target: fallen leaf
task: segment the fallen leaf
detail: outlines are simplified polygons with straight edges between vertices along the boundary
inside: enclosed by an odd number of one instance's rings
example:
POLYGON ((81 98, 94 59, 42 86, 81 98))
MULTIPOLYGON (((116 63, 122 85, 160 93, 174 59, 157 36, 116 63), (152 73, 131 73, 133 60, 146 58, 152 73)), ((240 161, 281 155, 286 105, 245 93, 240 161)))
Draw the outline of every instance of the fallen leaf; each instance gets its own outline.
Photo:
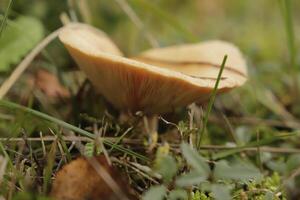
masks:
POLYGON ((39 89, 47 96, 51 98, 68 98, 70 97, 70 93, 59 81, 57 77, 53 74, 43 69, 41 69, 37 71, 35 75, 34 80, 35 87, 39 89))
POLYGON ((98 157, 87 158, 81 157, 73 161, 66 165, 57 173, 55 181, 53 183, 51 194, 52 197, 57 200, 97 200, 123 199, 130 200, 137 199, 133 194, 132 190, 129 186, 129 184, 124 181, 121 175, 111 166, 107 163, 105 156, 96 156, 98 157))

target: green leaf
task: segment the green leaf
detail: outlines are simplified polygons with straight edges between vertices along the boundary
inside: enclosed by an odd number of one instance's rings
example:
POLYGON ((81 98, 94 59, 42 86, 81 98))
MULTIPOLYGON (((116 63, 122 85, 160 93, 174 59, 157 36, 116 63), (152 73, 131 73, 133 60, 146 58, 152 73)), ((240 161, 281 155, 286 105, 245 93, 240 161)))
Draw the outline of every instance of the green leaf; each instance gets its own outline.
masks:
POLYGON ((239 143, 244 144, 246 144, 250 142, 251 138, 251 134, 249 134, 250 130, 249 131, 249 127, 245 126, 239 126, 235 131, 234 133, 239 143))
POLYGON ((177 164, 175 160, 172 156, 168 155, 166 155, 157 159, 155 165, 155 171, 156 171, 160 174, 161 174, 164 180, 164 181, 168 182, 172 180, 173 176, 176 174, 178 167, 177 169, 177 164))
POLYGON ((0 39, 0 71, 4 71, 8 70, 11 64, 15 64, 19 62, 22 57, 30 50, 43 38, 44 32, 43 26, 41 22, 35 18, 29 17, 20 17, 13 21, 9 21, 8 25, 4 30, 0 39))
POLYGON ((268 168, 272 170, 283 174, 286 173, 287 173, 287 163, 285 162, 281 159, 277 160, 271 160, 265 163, 268 168))
POLYGON ((142 196, 142 200, 163 200, 166 195, 167 190, 165 186, 161 185, 157 186, 154 186, 150 187, 150 189, 142 196))
POLYGON ((194 149, 191 148, 188 144, 184 143, 182 143, 181 146, 181 150, 184 157, 187 161, 188 164, 192 166, 195 170, 201 174, 206 174, 207 176, 209 175, 211 171, 208 164, 206 162, 204 158, 200 156, 198 152, 194 149))
POLYGON ((213 197, 217 200, 229 200, 233 199, 231 197, 229 188, 227 186, 218 184, 216 184, 212 185, 212 189, 211 187, 213 197))
POLYGON ((295 155, 291 155, 288 159, 286 163, 287 173, 288 171, 288 173, 297 168, 300 166, 300 154, 293 154, 295 155))
POLYGON ((177 177, 176 184, 177 186, 182 187, 187 187, 195 185, 198 185, 203 182, 207 180, 208 176, 208 174, 206 173, 201 173, 197 171, 191 171, 190 173, 186 174, 183 175, 178 178, 177 177))
POLYGON ((263 176, 257 168, 249 164, 241 164, 241 163, 230 166, 228 164, 226 161, 221 161, 216 163, 214 173, 214 178, 218 180, 220 179, 231 180, 249 181, 250 179, 258 181, 262 179, 263 176))
POLYGON ((182 189, 175 189, 177 190, 172 190, 169 194, 168 199, 171 200, 184 200, 188 199, 188 195, 186 191, 182 189))
POLYGON ((276 199, 276 197, 271 191, 267 191, 264 196, 264 200, 272 200, 276 199))

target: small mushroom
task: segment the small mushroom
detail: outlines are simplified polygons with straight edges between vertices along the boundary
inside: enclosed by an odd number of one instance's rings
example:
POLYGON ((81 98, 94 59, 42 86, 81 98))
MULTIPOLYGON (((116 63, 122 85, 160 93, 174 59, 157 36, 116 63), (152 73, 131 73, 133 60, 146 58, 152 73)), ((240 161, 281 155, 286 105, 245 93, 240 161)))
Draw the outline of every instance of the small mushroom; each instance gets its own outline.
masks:
POLYGON ((86 74, 95 87, 114 107, 123 112, 131 112, 142 111, 148 115, 159 114, 171 111, 175 108, 185 106, 195 102, 199 102, 207 100, 214 87, 219 70, 220 65, 225 54, 227 54, 228 58, 222 75, 218 89, 218 93, 225 92, 242 85, 247 80, 247 72, 245 60, 238 48, 231 44, 223 41, 210 41, 194 44, 186 44, 149 50, 132 58, 125 58, 121 52, 111 40, 101 31, 88 25, 76 23, 66 26, 58 36, 79 66, 86 74))

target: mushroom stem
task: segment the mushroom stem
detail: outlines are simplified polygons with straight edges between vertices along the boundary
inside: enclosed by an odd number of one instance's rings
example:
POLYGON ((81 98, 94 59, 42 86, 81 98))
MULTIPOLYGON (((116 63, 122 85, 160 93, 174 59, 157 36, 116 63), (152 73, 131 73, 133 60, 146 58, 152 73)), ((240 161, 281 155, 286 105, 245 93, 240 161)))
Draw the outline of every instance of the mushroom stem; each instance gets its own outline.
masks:
POLYGON ((157 115, 154 115, 150 116, 144 116, 143 121, 144 121, 144 125, 146 132, 148 135, 148 145, 149 143, 148 151, 151 151, 156 147, 158 139, 158 131, 157 133, 158 125, 158 117, 157 115))

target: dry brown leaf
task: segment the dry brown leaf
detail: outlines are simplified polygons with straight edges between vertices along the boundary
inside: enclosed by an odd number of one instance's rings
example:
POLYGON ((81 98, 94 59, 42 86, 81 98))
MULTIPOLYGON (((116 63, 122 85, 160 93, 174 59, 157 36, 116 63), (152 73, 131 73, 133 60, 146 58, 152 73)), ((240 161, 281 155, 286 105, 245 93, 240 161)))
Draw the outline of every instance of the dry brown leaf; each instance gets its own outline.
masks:
POLYGON ((123 178, 113 167, 108 165, 105 156, 99 156, 88 159, 81 157, 73 161, 66 165, 57 173, 56 178, 54 182, 52 187, 51 196, 58 200, 93 200, 128 199, 137 199, 132 193, 128 183, 125 182, 123 178))
POLYGON ((234 46, 225 42, 215 41, 191 45, 183 45, 160 49, 151 50, 133 59, 129 59, 122 56, 114 47, 110 39, 102 34, 97 34, 97 29, 86 25, 78 24, 66 27, 58 36, 81 69, 87 74, 87 76, 104 97, 118 109, 122 111, 142 111, 147 114, 157 114, 170 111, 177 107, 185 106, 197 101, 202 101, 208 98, 214 87, 221 62, 226 53, 228 56, 228 61, 225 72, 219 84, 218 92, 224 92, 239 86, 243 84, 246 80, 247 72, 245 62, 239 50, 234 46))
POLYGON ((34 79, 35 87, 41 90, 47 96, 51 98, 69 98, 70 96, 70 92, 63 86, 62 86, 57 77, 53 74, 43 69, 39 69, 36 73, 34 79))

